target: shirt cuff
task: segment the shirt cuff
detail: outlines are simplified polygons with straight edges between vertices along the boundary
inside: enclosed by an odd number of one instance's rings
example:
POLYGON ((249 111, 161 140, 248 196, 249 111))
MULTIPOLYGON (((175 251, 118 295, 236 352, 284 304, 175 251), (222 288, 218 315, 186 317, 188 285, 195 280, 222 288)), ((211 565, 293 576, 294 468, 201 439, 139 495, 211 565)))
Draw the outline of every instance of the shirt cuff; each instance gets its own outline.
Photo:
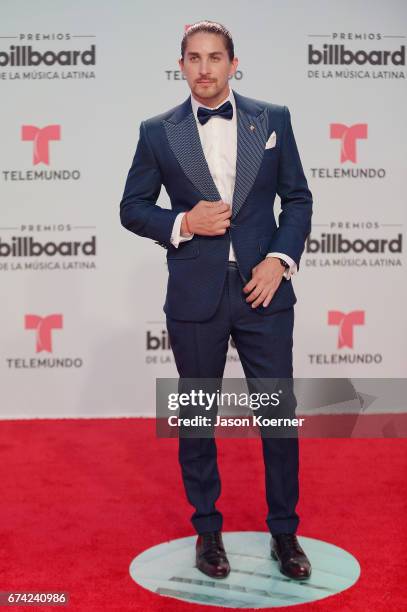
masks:
POLYGON ((274 252, 270 252, 272 253, 267 253, 266 257, 275 257, 284 260, 289 266, 289 268, 286 268, 283 275, 287 280, 290 280, 291 276, 297 272, 297 266, 293 259, 287 255, 282 253, 274 252))
POLYGON ((175 220, 172 231, 170 240, 172 245, 177 248, 181 242, 187 241, 193 238, 194 234, 190 234, 186 236, 181 236, 181 227, 182 219, 185 214, 184 212, 178 214, 175 220))

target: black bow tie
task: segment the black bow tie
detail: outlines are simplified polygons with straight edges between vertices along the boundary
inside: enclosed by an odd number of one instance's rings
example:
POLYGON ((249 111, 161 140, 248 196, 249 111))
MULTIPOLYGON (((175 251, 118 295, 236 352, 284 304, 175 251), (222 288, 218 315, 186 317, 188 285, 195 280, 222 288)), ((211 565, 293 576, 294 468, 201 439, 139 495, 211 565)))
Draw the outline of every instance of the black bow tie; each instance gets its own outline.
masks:
POLYGON ((199 107, 197 113, 197 118, 201 125, 205 125, 211 117, 219 116, 225 119, 232 119, 233 115, 233 108, 231 102, 227 101, 219 107, 215 109, 211 109, 203 107, 199 107))

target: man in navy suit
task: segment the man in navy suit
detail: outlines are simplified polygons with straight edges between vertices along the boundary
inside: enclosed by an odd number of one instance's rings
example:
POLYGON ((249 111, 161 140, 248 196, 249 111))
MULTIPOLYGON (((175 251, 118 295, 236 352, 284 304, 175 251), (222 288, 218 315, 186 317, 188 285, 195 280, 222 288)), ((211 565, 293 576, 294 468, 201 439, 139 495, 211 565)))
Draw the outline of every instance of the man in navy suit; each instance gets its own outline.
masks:
MULTIPOLYGON (((287 108, 246 97, 229 88, 229 80, 238 65, 231 35, 221 24, 204 20, 187 29, 182 40, 180 66, 192 93, 181 105, 141 123, 139 140, 121 202, 121 223, 130 231, 153 240, 167 249, 169 277, 164 308, 169 336, 180 378, 223 378, 230 335, 234 340, 246 378, 292 378, 292 346, 295 296, 290 278, 298 269, 306 238, 310 232, 312 201, 296 145, 287 108), (163 184, 169 196, 172 209, 164 209, 156 204, 163 184), (276 193, 282 200, 277 227, 273 209, 276 193)), ((266 521, 271 534, 271 556, 278 561, 280 571, 291 578, 301 580, 310 577, 311 566, 296 537, 299 518, 295 510, 298 499, 298 437, 262 437, 268 515, 266 521)), ((195 510, 191 519, 198 536, 196 543, 196 562, 199 569, 212 577, 225 578, 230 570, 221 535, 223 517, 215 505, 221 491, 215 438, 179 437, 179 458, 186 495, 195 510)))

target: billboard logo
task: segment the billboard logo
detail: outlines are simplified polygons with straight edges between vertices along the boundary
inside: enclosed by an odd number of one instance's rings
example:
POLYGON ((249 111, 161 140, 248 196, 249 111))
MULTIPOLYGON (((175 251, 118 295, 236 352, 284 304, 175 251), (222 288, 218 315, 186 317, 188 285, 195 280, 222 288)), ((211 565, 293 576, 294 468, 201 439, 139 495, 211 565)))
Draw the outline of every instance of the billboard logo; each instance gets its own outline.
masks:
POLYGON ((61 136, 60 125, 49 125, 41 128, 31 125, 22 125, 21 137, 23 141, 33 141, 33 166, 42 163, 49 165, 49 145, 50 141, 59 141, 61 136))
POLYGON ((308 34, 307 52, 308 78, 329 80, 336 79, 377 79, 376 88, 381 81, 384 87, 389 79, 406 81, 406 56, 405 37, 402 33, 354 31, 342 32, 334 31, 308 34), (394 47, 392 43, 397 43, 398 38, 402 44, 394 47), (388 47, 389 42, 393 48, 388 47), (320 39, 318 43, 315 39, 320 39))
POLYGON ((353 348, 353 334, 354 326, 359 325, 364 325, 365 321, 365 311, 352 311, 348 313, 344 313, 340 311, 328 311, 328 325, 334 325, 339 327, 338 336, 337 348, 341 348, 346 347, 353 348))
POLYGON ((375 66, 391 66, 389 65, 401 66, 405 66, 405 46, 401 44, 400 48, 392 51, 388 50, 374 50, 368 51, 364 49, 358 49, 354 51, 346 48, 345 45, 331 44, 323 44, 321 49, 316 49, 313 44, 308 44, 308 65, 343 65, 348 66, 354 64, 358 66, 368 65, 375 66))
POLYGON ((30 330, 35 330, 36 334, 36 352, 38 353, 44 351, 52 353, 52 331, 55 329, 62 329, 63 325, 63 318, 62 314, 54 314, 43 317, 33 314, 25 315, 25 329, 30 330))
POLYGON ((357 163, 356 144, 357 139, 367 139, 368 135, 367 124, 355 124, 351 126, 347 126, 339 123, 330 124, 330 139, 339 139, 341 142, 341 147, 340 162, 343 163, 349 161, 357 163))
POLYGON ((51 66, 79 66, 82 64, 87 66, 96 64, 96 45, 91 45, 89 49, 83 50, 63 50, 56 52, 49 49, 40 52, 36 50, 30 45, 11 45, 8 51, 0 51, 0 67, 37 67, 41 65, 48 67, 51 66))
MULTIPOLYGON (((340 233, 324 233, 320 235, 319 239, 309 236, 307 237, 306 246, 306 252, 313 254, 319 253, 326 254, 342 254, 365 253, 369 254, 394 253, 403 253, 403 234, 398 232, 397 237, 389 238, 372 238, 364 239, 359 237, 351 239, 346 238, 340 233)), ((0 255, 1 253, 1 243, 0 245, 0 255)))

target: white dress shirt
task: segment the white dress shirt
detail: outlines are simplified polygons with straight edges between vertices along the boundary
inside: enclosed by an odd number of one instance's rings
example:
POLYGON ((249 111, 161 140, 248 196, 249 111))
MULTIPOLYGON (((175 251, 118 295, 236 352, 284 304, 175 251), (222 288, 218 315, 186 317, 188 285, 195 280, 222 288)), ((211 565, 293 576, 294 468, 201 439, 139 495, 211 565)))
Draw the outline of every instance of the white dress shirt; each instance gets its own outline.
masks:
MULTIPOLYGON (((211 174, 223 202, 232 204, 236 173, 237 141, 237 128, 236 105, 233 93, 230 88, 229 94, 217 107, 204 107, 208 108, 217 108, 229 100, 233 108, 233 118, 229 120, 216 116, 210 118, 205 125, 201 125, 197 118, 197 111, 201 104, 191 95, 191 104, 196 121, 202 147, 211 174)), ((181 224, 185 211, 178 214, 175 220, 171 236, 171 243, 177 248, 181 242, 192 239, 195 234, 181 235, 181 224)), ((273 252, 267 254, 266 257, 275 257, 283 259, 289 266, 284 272, 284 276, 288 279, 296 272, 297 268, 296 264, 287 254, 273 252)), ((232 244, 230 242, 229 261, 236 261, 232 244)))

